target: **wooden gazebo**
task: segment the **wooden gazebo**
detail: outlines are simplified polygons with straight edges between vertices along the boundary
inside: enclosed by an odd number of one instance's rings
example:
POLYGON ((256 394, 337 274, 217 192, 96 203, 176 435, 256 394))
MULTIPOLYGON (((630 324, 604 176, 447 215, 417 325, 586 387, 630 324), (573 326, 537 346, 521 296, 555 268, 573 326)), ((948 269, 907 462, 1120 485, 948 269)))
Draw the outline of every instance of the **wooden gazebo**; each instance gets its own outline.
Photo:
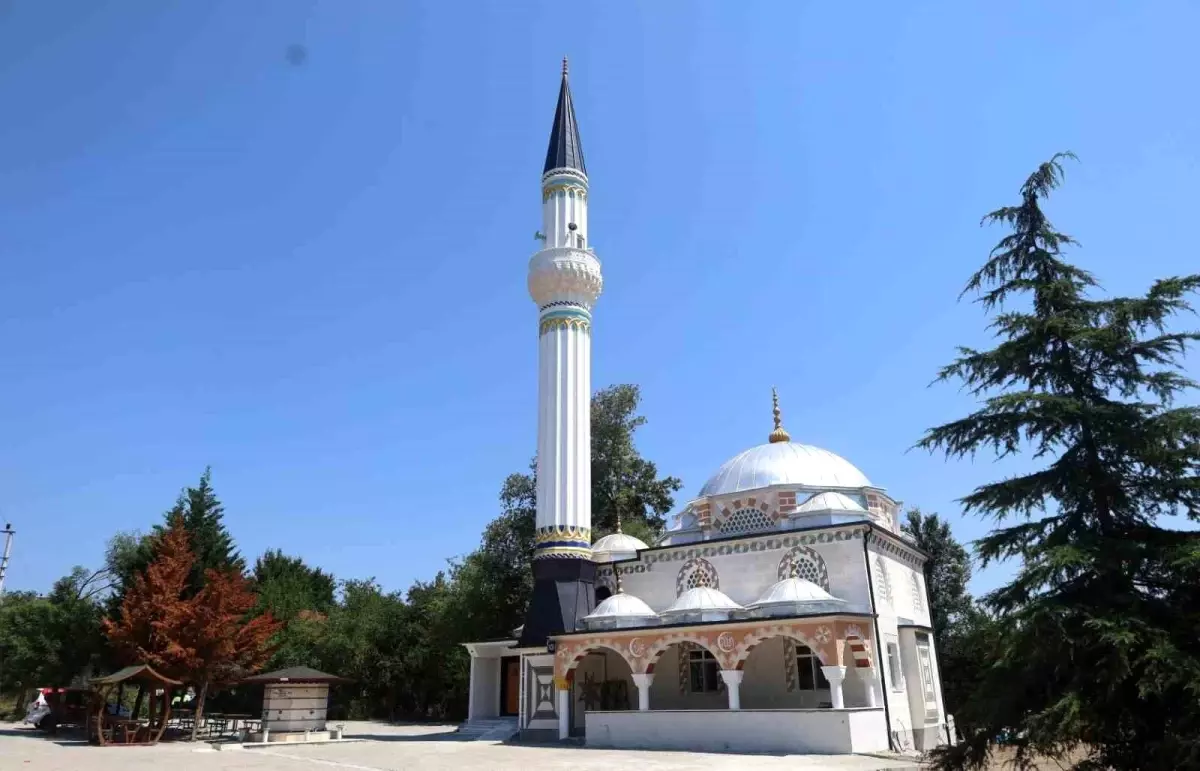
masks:
POLYGON ((89 738, 93 738, 101 745, 118 745, 155 744, 160 740, 166 729, 170 713, 172 690, 183 683, 162 675, 147 665, 141 664, 124 668, 110 675, 92 679, 90 684, 93 692, 93 713, 89 720, 89 738), (145 719, 140 719, 136 713, 126 718, 121 716, 119 699, 116 714, 109 714, 108 699, 115 688, 120 696, 128 683, 136 684, 143 692, 135 702, 135 713, 139 711, 144 695, 147 707, 145 719))

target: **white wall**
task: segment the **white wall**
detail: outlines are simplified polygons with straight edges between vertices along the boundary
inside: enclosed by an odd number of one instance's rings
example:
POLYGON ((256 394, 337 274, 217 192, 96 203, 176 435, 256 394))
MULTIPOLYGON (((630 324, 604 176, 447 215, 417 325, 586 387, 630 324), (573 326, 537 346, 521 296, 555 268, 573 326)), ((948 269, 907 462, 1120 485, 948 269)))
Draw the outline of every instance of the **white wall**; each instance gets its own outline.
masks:
POLYGON ((494 718, 498 716, 499 712, 500 658, 472 657, 472 666, 470 703, 472 714, 468 715, 468 720, 494 718))
MULTIPOLYGON (((884 673, 892 729, 898 736, 903 748, 917 748, 918 738, 926 724, 922 693, 913 689, 919 686, 919 672, 911 629, 898 629, 899 624, 929 626, 931 622, 923 571, 873 543, 870 550, 871 579, 875 594, 883 657, 880 668, 884 673), (887 663, 887 642, 896 642, 900 649, 902 677, 899 682, 892 682, 887 663)), ((941 688, 936 682, 940 708, 941 688)), ((940 721, 944 722, 944 710, 940 710, 940 721)))
POLYGON ((326 729, 329 684, 309 684, 281 685, 273 684, 266 686, 264 694, 263 719, 264 727, 273 732, 296 732, 308 730, 318 731, 326 729))
MULTIPOLYGON (((703 549, 698 545, 680 547, 678 553, 694 552, 703 556, 718 572, 720 590, 740 604, 747 605, 759 599, 766 589, 778 581, 779 564, 790 548, 775 548, 726 554, 714 553, 724 545, 731 546, 734 542, 717 543, 703 549)), ((824 561, 828 572, 831 594, 850 603, 858 610, 867 611, 870 600, 861 538, 804 544, 819 554, 824 561)), ((638 562, 620 563, 624 591, 646 601, 655 611, 662 611, 676 600, 676 580, 687 559, 665 559, 668 551, 650 552, 654 559, 649 560, 644 552, 638 562), (636 565, 640 562, 650 569, 637 572, 636 565)), ((765 543, 769 538, 777 542, 788 533, 772 533, 759 537, 740 539, 735 543, 765 543)))
POLYGON ((856 752, 884 751, 888 748, 882 709, 842 710, 825 710, 807 711, 738 710, 730 711, 592 712, 586 716, 587 746, 598 747, 708 751, 842 754, 856 752))

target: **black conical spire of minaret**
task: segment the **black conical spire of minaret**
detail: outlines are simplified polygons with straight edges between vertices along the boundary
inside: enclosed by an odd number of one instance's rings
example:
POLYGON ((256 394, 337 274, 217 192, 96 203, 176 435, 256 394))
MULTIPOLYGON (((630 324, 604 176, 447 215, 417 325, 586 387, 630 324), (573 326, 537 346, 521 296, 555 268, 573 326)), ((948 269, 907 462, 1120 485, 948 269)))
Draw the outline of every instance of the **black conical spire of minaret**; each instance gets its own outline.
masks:
POLYGON ((568 80, 567 58, 564 58, 561 86, 543 172, 545 173, 557 168, 571 168, 586 174, 586 168, 568 80))

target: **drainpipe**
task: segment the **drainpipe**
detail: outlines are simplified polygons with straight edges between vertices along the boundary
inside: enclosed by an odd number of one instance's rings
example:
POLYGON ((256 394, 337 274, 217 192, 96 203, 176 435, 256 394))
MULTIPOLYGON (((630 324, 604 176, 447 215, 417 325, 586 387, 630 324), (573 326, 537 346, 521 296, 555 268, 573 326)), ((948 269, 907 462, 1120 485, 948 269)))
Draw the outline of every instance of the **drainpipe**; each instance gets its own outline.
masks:
POLYGON ((885 713, 885 731, 890 751, 897 751, 892 737, 888 691, 888 687, 884 675, 885 660, 883 653, 877 610, 876 606, 868 547, 873 531, 868 527, 864 532, 864 560, 868 581, 868 586, 873 626, 877 652, 877 675, 881 686, 880 690, 883 698, 883 706, 885 713))

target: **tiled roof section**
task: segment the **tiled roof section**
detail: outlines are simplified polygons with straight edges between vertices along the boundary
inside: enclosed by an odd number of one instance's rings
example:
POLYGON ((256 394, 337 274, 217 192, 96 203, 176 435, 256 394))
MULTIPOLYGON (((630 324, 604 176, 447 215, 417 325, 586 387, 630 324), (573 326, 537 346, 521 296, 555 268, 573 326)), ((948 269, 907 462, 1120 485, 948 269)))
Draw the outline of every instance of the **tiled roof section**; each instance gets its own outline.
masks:
POLYGON ((566 64, 564 59, 564 68, 556 110, 544 167, 543 173, 559 168, 571 168, 586 174, 586 169, 581 142, 566 71, 566 64))

